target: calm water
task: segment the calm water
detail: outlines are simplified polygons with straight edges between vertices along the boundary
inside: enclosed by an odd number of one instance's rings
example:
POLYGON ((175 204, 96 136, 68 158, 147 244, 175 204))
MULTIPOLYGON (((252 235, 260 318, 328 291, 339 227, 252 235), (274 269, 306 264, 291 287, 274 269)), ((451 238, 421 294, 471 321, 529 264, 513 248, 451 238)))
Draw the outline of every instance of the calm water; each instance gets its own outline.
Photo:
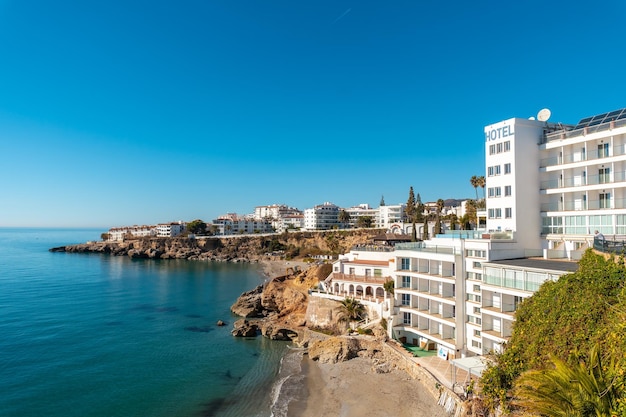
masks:
MULTIPOLYGON (((287 345, 262 338, 248 339, 234 338, 230 334, 234 318, 228 308, 240 294, 263 282, 257 267, 249 265, 182 261, 148 261, 91 254, 49 253, 48 248, 98 239, 102 230, 0 229, 0 416, 265 416, 282 414, 277 387, 285 378, 286 369, 278 370, 287 345), (224 328, 214 324, 221 319, 228 323, 224 328)), ((290 367, 299 367, 299 361, 287 354, 284 363, 290 367)))

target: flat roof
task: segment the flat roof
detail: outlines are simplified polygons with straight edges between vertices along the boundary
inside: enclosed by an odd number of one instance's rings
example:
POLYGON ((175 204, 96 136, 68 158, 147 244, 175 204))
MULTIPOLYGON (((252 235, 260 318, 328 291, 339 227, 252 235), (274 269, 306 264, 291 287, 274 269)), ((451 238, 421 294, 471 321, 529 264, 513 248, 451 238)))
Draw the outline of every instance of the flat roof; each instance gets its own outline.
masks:
POLYGON ((541 258, 520 258, 516 259, 512 259, 483 262, 482 265, 487 265, 510 266, 520 268, 525 268, 547 270, 563 272, 574 272, 578 270, 578 262, 565 260, 549 260, 541 258))
POLYGON ((366 260, 362 260, 354 259, 356 260, 348 261, 344 261, 344 264, 357 264, 364 265, 383 266, 389 266, 389 262, 387 261, 366 260))

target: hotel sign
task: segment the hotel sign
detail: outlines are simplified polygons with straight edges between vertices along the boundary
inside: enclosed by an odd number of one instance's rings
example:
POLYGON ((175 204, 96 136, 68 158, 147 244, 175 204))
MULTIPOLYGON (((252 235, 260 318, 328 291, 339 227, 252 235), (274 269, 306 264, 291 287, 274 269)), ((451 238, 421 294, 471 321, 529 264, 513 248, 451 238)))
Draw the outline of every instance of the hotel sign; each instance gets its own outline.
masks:
POLYGON ((514 134, 514 130, 512 125, 507 125, 501 126, 501 127, 485 129, 485 137, 486 141, 492 141, 515 135, 514 134))

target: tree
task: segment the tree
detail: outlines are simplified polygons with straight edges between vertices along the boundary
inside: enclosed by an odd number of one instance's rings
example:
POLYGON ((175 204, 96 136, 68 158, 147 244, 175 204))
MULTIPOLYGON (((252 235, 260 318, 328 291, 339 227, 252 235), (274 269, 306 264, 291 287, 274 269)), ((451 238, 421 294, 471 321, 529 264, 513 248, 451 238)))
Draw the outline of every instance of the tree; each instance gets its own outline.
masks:
POLYGON ((384 196, 385 195, 381 196, 380 204, 378 205, 382 206, 385 206, 385 203, 384 196))
POLYGON ((415 212, 417 222, 423 221, 424 212, 425 208, 424 204, 422 202, 420 194, 418 193, 416 197, 416 204, 415 202, 416 214, 415 212))
POLYGON ((615 360, 610 360, 608 364, 603 363, 598 344, 587 354, 587 359, 571 365, 557 358, 552 358, 552 368, 539 370, 532 370, 522 374, 515 384, 515 405, 522 408, 526 412, 537 413, 543 416, 552 417, 587 416, 612 416, 617 414, 616 410, 621 394, 611 374, 615 372, 615 360))
POLYGON ((482 188, 483 194, 483 200, 485 197, 485 191, 486 181, 484 176, 478 176, 477 179, 477 186, 482 188))
POLYGON ((341 316, 344 321, 356 321, 362 319, 365 313, 365 307, 359 301, 354 298, 348 297, 341 301, 340 310, 341 316))
POLYGON ((416 220, 416 201, 413 188, 411 185, 409 192, 409 194, 405 209, 405 213, 408 219, 412 224, 412 240, 413 242, 417 241, 417 236, 415 224, 416 220))
POLYGON ((110 239, 110 234, 105 232, 101 234, 101 239, 104 241, 106 241, 110 239))
POLYGON ((449 225, 450 230, 456 230, 456 224, 458 220, 456 214, 455 215, 454 213, 450 215, 450 227, 449 225))
MULTIPOLYGON (((476 201, 471 199, 466 201, 466 208, 465 206, 467 218, 469 223, 472 223, 477 224, 477 208, 476 201)), ((471 230, 471 226, 470 224, 470 228, 471 230)))
POLYGON ((470 178, 470 184, 475 188, 476 196, 476 200, 478 200, 478 194, 477 189, 479 185, 479 181, 477 175, 476 177, 475 175, 470 178))
POLYGON ((441 216, 441 214, 445 206, 445 203, 443 199, 438 199, 437 202, 436 222, 435 224, 433 233, 436 235, 442 233, 441 216))
POLYGON ((188 232, 191 233, 198 235, 202 235, 206 234, 207 226, 207 224, 201 220, 199 218, 188 223, 186 227, 188 232))
POLYGON ((428 216, 426 216, 424 217, 423 230, 423 234, 422 238, 423 240, 427 240, 429 239, 428 222, 428 216))
POLYGON ((338 217, 339 222, 343 224, 342 225, 344 228, 350 222, 351 218, 350 214, 345 210, 341 209, 343 210, 340 210, 338 217))
POLYGON ((373 224, 373 218, 370 216, 360 216, 357 220, 356 225, 357 227, 362 228, 371 228, 373 224))
POLYGON ((394 281, 390 279, 386 281, 385 281, 383 285, 384 290, 388 293, 393 295, 394 293, 394 281))

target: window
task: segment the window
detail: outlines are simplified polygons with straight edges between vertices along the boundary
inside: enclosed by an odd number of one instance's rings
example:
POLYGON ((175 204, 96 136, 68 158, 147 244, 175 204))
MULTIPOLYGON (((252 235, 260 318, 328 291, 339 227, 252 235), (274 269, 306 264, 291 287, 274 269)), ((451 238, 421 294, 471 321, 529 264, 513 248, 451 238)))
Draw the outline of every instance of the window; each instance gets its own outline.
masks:
POLYGON ((496 151, 495 144, 494 146, 493 144, 489 146, 489 154, 492 155, 496 153, 496 151))
POLYGON ((599 169, 599 183, 610 183, 610 168, 606 167, 608 168, 603 168, 599 169))
POLYGON ((501 187, 495 187, 495 197, 500 197, 501 195, 501 187))
POLYGON ((382 277, 382 269, 374 269, 374 276, 377 277, 382 277))
POLYGON ((410 268, 410 259, 408 258, 401 258, 401 270, 409 270, 410 268))
POLYGON ((404 306, 410 306, 410 294, 402 294, 401 300, 401 304, 404 306))
POLYGON ((512 194, 512 187, 509 185, 504 187, 504 195, 507 196, 511 196, 512 194))
POLYGON ((497 165, 493 168, 495 168, 495 175, 500 175, 501 173, 501 166, 499 165, 497 165))
POLYGON ((501 208, 497 208, 495 209, 494 210, 494 217, 496 218, 500 218, 502 217, 501 208))
POLYGON ((402 276, 402 288, 410 288, 411 286, 411 277, 407 276, 402 276))
POLYGON ((472 340, 472 347, 477 348, 482 348, 482 346, 481 342, 475 341, 477 340, 472 340))
POLYGON ((505 218, 512 218, 512 208, 505 208, 505 218))
POLYGON ((488 167, 488 176, 493 176, 494 174, 494 167, 492 166, 490 167, 488 167))
POLYGON ((403 314, 403 324, 406 325, 411 325, 411 313, 405 312, 403 314))
POLYGON ((609 156, 609 145, 608 143, 598 144, 598 158, 604 158, 609 156))
POLYGON ((599 208, 603 209, 604 208, 611 208, 610 197, 610 193, 600 193, 599 196, 599 208))
POLYGON ((473 285, 473 291, 476 292, 480 292, 481 290, 481 289, 480 285, 473 285))
POLYGON ((481 335, 481 331, 476 329, 474 329, 473 334, 476 337, 480 337, 481 335))
POLYGON ((506 152, 510 151, 510 141, 505 141, 504 144, 504 151, 506 152))
POLYGON ((502 143, 497 143, 499 144, 496 144, 497 153, 502 153, 503 145, 502 143))
POLYGON ((476 268, 481 268, 481 263, 479 262, 474 261, 473 263, 473 267, 476 268))
POLYGON ((511 165, 510 163, 506 163, 505 165, 504 163, 504 173, 506 174, 510 174, 511 172, 511 165))
POLYGON ((501 195, 501 187, 492 187, 488 188, 488 197, 500 197, 501 195))

